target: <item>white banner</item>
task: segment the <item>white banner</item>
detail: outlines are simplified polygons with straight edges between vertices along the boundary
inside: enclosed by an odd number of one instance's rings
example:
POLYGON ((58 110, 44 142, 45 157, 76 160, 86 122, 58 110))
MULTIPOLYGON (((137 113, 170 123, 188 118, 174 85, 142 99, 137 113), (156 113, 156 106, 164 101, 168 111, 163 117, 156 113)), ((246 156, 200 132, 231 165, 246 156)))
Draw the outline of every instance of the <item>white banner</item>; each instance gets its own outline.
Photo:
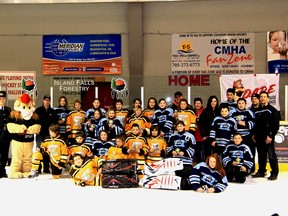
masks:
POLYGON ((254 33, 193 33, 189 34, 172 34, 172 62, 171 69, 172 74, 248 74, 254 73, 254 33))
POLYGON ((269 103, 274 106, 278 110, 280 110, 279 99, 279 82, 280 74, 249 74, 245 75, 221 75, 219 79, 220 79, 221 102, 227 100, 226 93, 227 88, 235 88, 238 97, 246 98, 247 104, 247 108, 251 106, 251 95, 255 93, 259 94, 263 91, 268 92, 269 96, 269 103))
POLYGON ((36 73, 33 71, 8 71, 10 72, 5 71, 1 71, 0 80, 0 89, 7 92, 7 96, 8 100, 16 100, 18 96, 22 94, 24 92, 22 91, 35 92, 36 90, 36 73))

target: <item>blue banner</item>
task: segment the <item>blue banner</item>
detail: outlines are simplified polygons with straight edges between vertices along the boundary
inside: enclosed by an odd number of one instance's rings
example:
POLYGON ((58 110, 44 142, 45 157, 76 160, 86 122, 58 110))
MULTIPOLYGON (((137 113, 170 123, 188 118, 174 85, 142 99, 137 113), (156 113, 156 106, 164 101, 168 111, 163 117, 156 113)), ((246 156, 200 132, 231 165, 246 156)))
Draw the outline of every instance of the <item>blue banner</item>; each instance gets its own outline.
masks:
POLYGON ((121 50, 121 34, 106 34, 102 35, 43 35, 42 72, 44 74, 121 74, 122 63, 121 50))

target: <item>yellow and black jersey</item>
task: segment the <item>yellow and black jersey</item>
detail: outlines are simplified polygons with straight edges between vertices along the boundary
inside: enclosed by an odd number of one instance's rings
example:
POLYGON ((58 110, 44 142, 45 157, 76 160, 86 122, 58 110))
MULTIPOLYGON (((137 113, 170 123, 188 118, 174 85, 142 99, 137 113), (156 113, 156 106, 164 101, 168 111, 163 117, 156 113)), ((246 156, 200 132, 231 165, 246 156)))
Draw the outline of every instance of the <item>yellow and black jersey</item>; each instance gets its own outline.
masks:
POLYGON ((68 159, 68 148, 63 138, 59 135, 57 137, 53 138, 52 137, 48 138, 45 139, 44 142, 41 143, 40 148, 41 148, 46 152, 49 154, 51 163, 55 166, 58 167, 58 163, 60 162, 66 164, 68 159))
POLYGON ((89 146, 84 144, 83 142, 82 144, 78 145, 76 144, 72 144, 74 145, 69 146, 69 156, 72 156, 77 153, 78 154, 80 154, 84 156, 91 156, 92 154, 92 152, 89 146))
POLYGON ((128 149, 127 153, 128 159, 136 159, 137 161, 138 166, 137 167, 137 172, 138 178, 142 178, 143 175, 141 171, 145 169, 144 168, 146 156, 148 154, 149 150, 147 141, 145 137, 140 136, 136 136, 133 134, 131 134, 131 135, 127 137, 125 141, 124 148, 126 148, 128 149))
POLYGON ((166 155, 167 142, 166 141, 163 137, 157 136, 159 137, 151 137, 147 138, 148 148, 149 148, 149 152, 146 158, 146 162, 153 162, 163 160, 166 155))
POLYGON ((80 132, 83 132, 84 130, 84 123, 86 122, 85 111, 82 110, 78 111, 76 110, 74 110, 70 112, 67 118, 66 125, 66 132, 71 134, 71 138, 75 138, 75 135, 80 132))
POLYGON ((144 108, 142 115, 145 116, 151 120, 154 114, 155 110, 156 109, 152 109, 146 108, 145 110, 144 108))
POLYGON ((80 182, 85 182, 85 184, 91 186, 97 185, 100 183, 96 181, 96 177, 98 173, 101 166, 101 164, 103 160, 97 157, 92 158, 92 159, 89 157, 85 157, 83 161, 83 163, 81 167, 77 167, 76 165, 72 165, 70 169, 69 173, 72 179, 76 185, 79 185, 80 182))
POLYGON ((138 124, 143 131, 143 134, 145 130, 146 131, 145 134, 150 134, 151 121, 145 116, 142 115, 138 116, 135 115, 128 119, 128 120, 125 127, 125 130, 127 134, 130 134, 132 129, 132 125, 136 123, 137 124, 138 124))
POLYGON ((195 113, 191 110, 187 109, 188 110, 179 110, 177 113, 176 122, 181 120, 182 121, 184 122, 185 126, 185 131, 192 131, 194 132, 197 128, 196 121, 196 117, 195 113))
POLYGON ((116 146, 111 146, 108 150, 108 151, 107 155, 108 153, 107 159, 110 160, 123 159, 127 159, 127 155, 122 152, 122 149, 124 149, 116 146))
POLYGON ((139 149, 140 151, 140 153, 137 153, 133 151, 130 153, 128 153, 128 159, 144 159, 144 158, 148 153, 148 146, 147 139, 141 136, 136 136, 132 134, 126 138, 124 146, 125 147, 131 150, 135 150, 139 149))
POLYGON ((129 112, 129 110, 127 109, 124 109, 120 110, 116 110, 116 118, 119 119, 123 127, 124 129, 128 118, 129 112))

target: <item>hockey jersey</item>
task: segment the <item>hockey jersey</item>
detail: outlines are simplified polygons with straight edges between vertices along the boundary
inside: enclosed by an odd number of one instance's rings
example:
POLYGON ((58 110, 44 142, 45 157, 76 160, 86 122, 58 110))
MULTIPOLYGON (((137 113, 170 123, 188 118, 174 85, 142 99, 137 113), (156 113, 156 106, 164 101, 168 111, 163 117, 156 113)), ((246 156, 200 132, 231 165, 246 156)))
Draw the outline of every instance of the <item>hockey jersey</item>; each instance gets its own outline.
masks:
POLYGON ((76 134, 80 132, 84 132, 84 124, 86 120, 85 117, 85 111, 81 110, 80 111, 74 110, 70 112, 67 118, 66 125, 66 132, 70 134, 71 134, 71 138, 75 138, 76 134))
POLYGON ((226 117, 218 116, 216 117, 215 117, 212 123, 210 133, 210 138, 214 141, 216 141, 217 145, 220 146, 224 147, 228 145, 229 142, 233 140, 233 135, 237 130, 237 123, 235 119, 231 117, 226 117))
POLYGON ((185 109, 187 110, 180 110, 177 112, 177 116, 176 120, 180 121, 180 120, 184 122, 185 126, 185 131, 190 131, 195 132, 197 128, 196 121, 196 117, 195 113, 191 110, 185 109))
POLYGON ((191 133, 187 132, 175 132, 170 138, 168 144, 167 150, 167 154, 168 156, 172 156, 172 151, 180 152, 180 151, 184 152, 184 157, 188 157, 189 158, 193 161, 193 157, 195 153, 196 145, 196 141, 194 137, 191 133))
POLYGON ((222 177, 216 170, 209 168, 207 164, 205 162, 201 162, 201 163, 195 165, 192 170, 190 175, 189 176, 188 180, 191 186, 191 189, 195 191, 200 187, 205 188, 212 188, 212 186, 215 190, 215 193, 224 192, 228 185, 228 182, 226 176, 222 177))
POLYGON ((128 118, 129 112, 129 110, 127 109, 122 109, 120 110, 115 110, 116 114, 116 118, 119 119, 121 123, 123 128, 125 128, 126 123, 128 118))
POLYGON ((158 137, 154 137, 150 136, 152 137, 147 138, 148 148, 149 148, 149 152, 146 158, 146 162, 148 163, 152 163, 156 161, 159 161, 164 159, 166 155, 167 143, 165 139, 159 136, 158 137))
POLYGON ((235 145, 237 144, 232 143, 227 146, 223 153, 223 157, 222 164, 223 162, 223 167, 231 167, 234 160, 240 163, 237 166, 241 167, 242 166, 246 167, 247 170, 253 168, 251 167, 255 164, 254 163, 253 155, 249 147, 245 144, 235 145))
POLYGON ((251 110, 247 109, 241 110, 237 108, 231 112, 231 117, 233 117, 236 121, 236 122, 240 120, 245 122, 245 126, 244 126, 237 124, 237 132, 241 134, 243 137, 246 136, 250 135, 252 130, 254 126, 255 116, 253 112, 251 110))
POLYGON ((58 117, 58 123, 60 127, 60 134, 66 134, 66 121, 68 116, 70 112, 69 110, 65 110, 65 108, 63 107, 55 107, 54 110, 55 110, 58 117), (63 123, 59 123, 59 120, 63 121, 61 122, 63 123))
POLYGON ((124 148, 132 150, 133 149, 137 149, 141 151, 139 153, 135 152, 127 153, 128 159, 136 159, 138 164, 138 169, 139 171, 144 170, 145 158, 148 153, 148 146, 146 138, 145 138, 141 136, 136 136, 132 134, 131 135, 127 137, 125 141, 124 148))
POLYGON ((58 163, 60 162, 66 164, 68 159, 68 148, 63 138, 59 135, 58 136, 54 138, 50 137, 45 139, 43 143, 41 143, 40 148, 44 149, 49 155, 50 157, 50 161, 54 166, 58 167, 58 163))
POLYGON ((115 146, 111 146, 108 150, 108 151, 107 155, 108 153, 107 159, 110 160, 125 159, 127 159, 127 155, 123 153, 123 148, 122 148, 115 146))
POLYGON ((93 143, 92 151, 94 156, 101 157, 106 159, 108 154, 108 149, 113 146, 115 146, 115 143, 109 140, 105 141, 97 140, 93 143))
POLYGON ((127 134, 130 134, 132 129, 132 125, 136 123, 137 124, 139 125, 141 129, 142 129, 145 136, 150 133, 151 122, 150 119, 145 116, 141 115, 140 116, 132 115, 128 120, 125 127, 125 130, 127 134), (146 132, 143 131, 145 131, 146 129, 146 132))
POLYGON ((157 109, 155 112, 153 117, 152 118, 152 125, 158 125, 159 128, 161 132, 164 132, 164 137, 167 142, 169 138, 173 133, 173 130, 172 130, 175 119, 174 118, 174 111, 170 108, 166 108, 164 109, 157 109))
POLYGON ((84 181, 85 185, 94 186, 96 185, 97 186, 101 185, 101 180, 99 179, 100 182, 97 182, 96 179, 97 174, 103 160, 102 160, 97 157, 96 157, 92 159, 88 157, 85 157, 83 163, 81 167, 75 166, 77 165, 72 165, 70 169, 69 173, 72 179, 76 185, 80 185, 82 181, 83 183, 84 181))

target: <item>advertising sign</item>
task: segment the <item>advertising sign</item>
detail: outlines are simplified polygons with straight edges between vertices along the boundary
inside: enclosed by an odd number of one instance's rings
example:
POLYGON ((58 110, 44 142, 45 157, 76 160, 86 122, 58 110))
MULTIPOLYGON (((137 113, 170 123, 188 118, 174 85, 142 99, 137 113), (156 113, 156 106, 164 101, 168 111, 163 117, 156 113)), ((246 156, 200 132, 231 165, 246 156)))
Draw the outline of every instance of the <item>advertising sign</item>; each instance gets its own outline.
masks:
POLYGON ((121 41, 121 34, 108 34, 106 35, 43 35, 43 42, 42 65, 42 72, 44 75, 75 74, 95 74, 121 74, 122 70, 121 41))
POLYGON ((254 73, 254 64, 255 60, 254 49, 254 33, 190 33, 186 34, 172 34, 172 74, 243 74, 254 73))

